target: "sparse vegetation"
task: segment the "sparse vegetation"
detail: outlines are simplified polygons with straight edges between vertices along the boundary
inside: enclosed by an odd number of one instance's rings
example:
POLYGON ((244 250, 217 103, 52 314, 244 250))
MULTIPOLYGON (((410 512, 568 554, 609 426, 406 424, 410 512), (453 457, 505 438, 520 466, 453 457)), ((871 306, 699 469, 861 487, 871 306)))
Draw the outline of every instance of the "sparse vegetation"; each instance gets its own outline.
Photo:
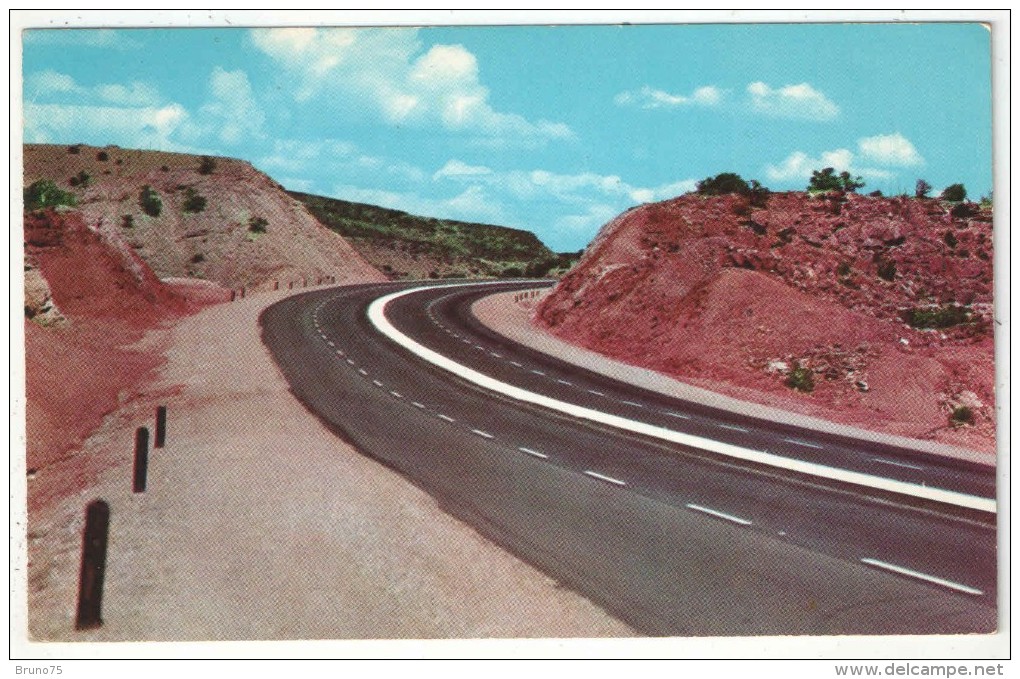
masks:
POLYGON ((919 329, 943 329, 971 322, 973 315, 969 309, 963 306, 953 304, 936 307, 907 309, 901 312, 901 317, 911 327, 919 329))
POLYGON ((158 217, 161 213, 163 205, 159 194, 149 185, 145 185, 141 191, 139 197, 139 204, 144 213, 152 217, 158 217))
POLYGON ((121 227, 130 229, 134 227, 134 222, 133 215, 129 214, 122 215, 121 227))
POLYGON ((921 199, 928 198, 933 187, 923 179, 918 178, 915 187, 915 197, 921 199))
POLYGON ((198 253, 191 257, 190 262, 193 264, 197 264, 201 263, 205 261, 205 257, 202 253, 198 253))
POLYGON ((882 279, 890 282, 895 279, 897 272, 897 268, 894 261, 887 259, 880 259, 877 265, 877 275, 882 279))
POLYGON ((79 154, 81 146, 80 144, 77 144, 68 146, 67 151, 70 154, 79 154))
POLYGON ((966 189, 963 184, 952 184, 944 189, 940 196, 941 199, 948 202, 961 202, 965 200, 967 194, 966 189))
POLYGON ((74 187, 80 186, 84 187, 88 185, 92 177, 86 172, 82 169, 77 175, 70 178, 69 181, 70 185, 74 187))
POLYGON ((261 234, 266 233, 269 222, 268 220, 262 217, 253 217, 249 218, 248 231, 253 234, 261 234))
POLYGON ((811 393, 814 388, 813 372, 809 368, 804 366, 798 361, 787 375, 786 386, 798 391, 805 393, 811 393))
POLYGON ((96 156, 97 160, 101 162, 105 162, 109 160, 109 154, 105 151, 99 151, 96 156))
POLYGON ((808 192, 827 192, 831 191, 854 192, 858 189, 864 187, 865 183, 860 176, 852 177, 848 171, 843 171, 837 175, 834 168, 828 167, 813 172, 807 188, 808 192))
POLYGON ((184 213, 197 213, 203 211, 206 207, 207 203, 207 199, 201 195, 192 187, 185 188, 185 199, 183 209, 184 213))
POLYGON ((950 424, 955 427, 969 425, 973 425, 975 421, 974 411, 970 407, 963 405, 955 407, 949 417, 950 424))
POLYGON ((944 233, 943 240, 947 246, 951 248, 955 248, 958 243, 958 239, 952 231, 948 230, 944 233))
POLYGON ((77 204, 77 199, 74 194, 60 189, 52 180, 44 179, 33 183, 23 191, 25 211, 33 211, 49 207, 68 206, 73 206, 77 204))
POLYGON ((202 156, 198 170, 199 173, 203 175, 209 175, 213 173, 216 167, 216 163, 214 159, 208 156, 202 156))
POLYGON ((951 216, 955 219, 966 219, 974 215, 977 211, 973 204, 965 202, 959 202, 952 207, 950 211, 951 216))

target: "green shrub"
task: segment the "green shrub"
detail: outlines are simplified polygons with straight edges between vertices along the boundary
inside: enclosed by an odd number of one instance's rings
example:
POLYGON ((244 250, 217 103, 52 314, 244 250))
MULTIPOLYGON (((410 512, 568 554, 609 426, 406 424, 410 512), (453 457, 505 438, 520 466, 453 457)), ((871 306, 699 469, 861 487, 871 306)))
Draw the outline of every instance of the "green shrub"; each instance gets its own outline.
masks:
POLYGON ((91 179, 91 177, 86 171, 82 170, 75 176, 70 178, 69 182, 71 186, 80 186, 84 187, 87 186, 91 179))
POLYGON ((973 411, 970 407, 961 405, 954 408, 949 417, 950 424, 955 427, 974 424, 975 418, 973 411))
POLYGON ((201 263, 205 261, 205 256, 201 253, 196 253, 190 260, 191 264, 196 264, 201 263))
POLYGON ((966 199, 967 192, 963 184, 954 184, 945 188, 940 197, 942 200, 952 202, 960 202, 966 199))
POLYGON ((502 270, 499 277, 508 278, 517 278, 522 277, 524 273, 521 268, 515 266, 511 266, 502 270))
POLYGON ((846 170, 837 175, 834 168, 828 167, 818 171, 813 171, 807 190, 811 192, 823 192, 834 191, 853 192, 865 185, 865 183, 861 177, 852 177, 846 170))
POLYGON ((951 248, 955 248, 958 243, 958 239, 952 231, 947 230, 944 235, 943 239, 946 245, 951 248))
POLYGON ((195 189, 188 187, 185 191, 185 199, 183 207, 183 211, 187 213, 197 213, 203 211, 206 207, 207 203, 207 199, 199 194, 195 189))
POLYGON ((748 183, 736 173, 727 172, 702 180, 697 183, 697 193, 704 195, 723 195, 733 193, 747 196, 750 192, 750 187, 748 183))
POLYGON ((133 215, 126 214, 122 216, 122 222, 121 224, 123 228, 133 228, 134 224, 133 215))
POLYGON ((915 185, 915 198, 928 198, 933 187, 923 179, 919 178, 915 185))
POLYGON ((249 221, 248 231, 255 234, 261 234, 266 232, 269 223, 268 220, 262 217, 251 217, 249 221))
POLYGON ((96 157, 98 161, 105 162, 109 160, 109 156, 107 152, 103 151, 99 151, 96 157))
POLYGON ((203 175, 208 175, 213 173, 217 164, 214 159, 208 156, 202 156, 198 172, 203 175))
POLYGON ((877 271, 877 275, 882 279, 890 282, 894 280, 897 272, 896 264, 891 260, 883 260, 878 263, 877 271))
POLYGON ((70 154, 79 154, 81 146, 80 144, 75 144, 77 145, 72 145, 68 146, 67 151, 70 154))
POLYGON ((900 316, 909 326, 919 329, 942 329, 968 323, 972 320, 972 313, 965 306, 951 305, 946 305, 941 307, 927 308, 915 308, 902 311, 900 316))
POLYGON ((955 219, 966 219, 974 215, 978 211, 972 204, 965 202, 959 202, 952 207, 950 211, 951 216, 955 219))
POLYGON ((786 381, 786 386, 798 391, 806 393, 811 393, 814 388, 813 372, 808 368, 803 366, 798 362, 788 375, 786 381))
POLYGON ((73 206, 77 204, 77 200, 74 194, 60 189, 52 180, 44 179, 35 182, 25 189, 23 193, 25 210, 32 211, 49 207, 66 206, 73 206))
POLYGON ((161 213, 163 205, 159 194, 150 186, 146 184, 141 191, 139 197, 139 203, 142 210, 148 215, 152 217, 158 217, 161 213))

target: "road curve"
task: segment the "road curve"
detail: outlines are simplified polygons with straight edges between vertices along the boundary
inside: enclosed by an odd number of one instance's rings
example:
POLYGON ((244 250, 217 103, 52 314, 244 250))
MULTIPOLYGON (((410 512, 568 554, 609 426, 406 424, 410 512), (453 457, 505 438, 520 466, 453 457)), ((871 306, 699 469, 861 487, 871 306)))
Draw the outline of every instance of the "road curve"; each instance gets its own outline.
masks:
MULTIPOLYGON (((648 635, 868 634, 988 632, 996 628, 995 516, 991 512, 810 475, 617 428, 493 392, 424 360, 380 334, 367 315, 376 299, 412 285, 384 284, 311 292, 283 300, 262 314, 263 337, 299 399, 337 433, 430 492, 450 513, 648 635)), ((470 318, 469 306, 481 293, 534 287, 533 283, 502 283, 494 285, 435 288, 391 299, 384 316, 394 329, 423 347, 500 382, 559 401, 742 448, 765 449, 783 456, 910 484, 926 484, 976 498, 994 498, 994 474, 988 468, 751 421, 641 390, 551 359, 488 331, 470 318)))

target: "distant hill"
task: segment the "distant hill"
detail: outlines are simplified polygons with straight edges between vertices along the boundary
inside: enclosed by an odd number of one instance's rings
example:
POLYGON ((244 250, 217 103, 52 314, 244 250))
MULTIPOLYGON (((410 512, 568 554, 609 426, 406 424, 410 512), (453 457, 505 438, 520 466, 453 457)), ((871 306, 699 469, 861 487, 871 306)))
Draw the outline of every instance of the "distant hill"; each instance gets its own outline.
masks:
POLYGON ((402 211, 297 192, 289 192, 291 196, 301 202, 319 221, 351 243, 367 261, 393 279, 504 277, 557 275, 570 267, 578 255, 556 255, 531 232, 506 227, 416 216, 402 211))

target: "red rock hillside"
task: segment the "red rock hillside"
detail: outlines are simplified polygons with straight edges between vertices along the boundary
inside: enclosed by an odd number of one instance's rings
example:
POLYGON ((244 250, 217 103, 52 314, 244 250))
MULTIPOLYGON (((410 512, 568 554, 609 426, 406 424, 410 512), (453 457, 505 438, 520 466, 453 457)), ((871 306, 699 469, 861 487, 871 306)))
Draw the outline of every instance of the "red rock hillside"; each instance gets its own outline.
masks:
POLYGON ((669 374, 690 383, 740 398, 874 430, 989 451, 994 450, 994 378, 992 320, 992 220, 990 210, 927 199, 773 193, 761 208, 736 195, 710 197, 693 194, 632 209, 605 226, 575 268, 537 308, 535 321, 560 337, 618 359, 669 374))

